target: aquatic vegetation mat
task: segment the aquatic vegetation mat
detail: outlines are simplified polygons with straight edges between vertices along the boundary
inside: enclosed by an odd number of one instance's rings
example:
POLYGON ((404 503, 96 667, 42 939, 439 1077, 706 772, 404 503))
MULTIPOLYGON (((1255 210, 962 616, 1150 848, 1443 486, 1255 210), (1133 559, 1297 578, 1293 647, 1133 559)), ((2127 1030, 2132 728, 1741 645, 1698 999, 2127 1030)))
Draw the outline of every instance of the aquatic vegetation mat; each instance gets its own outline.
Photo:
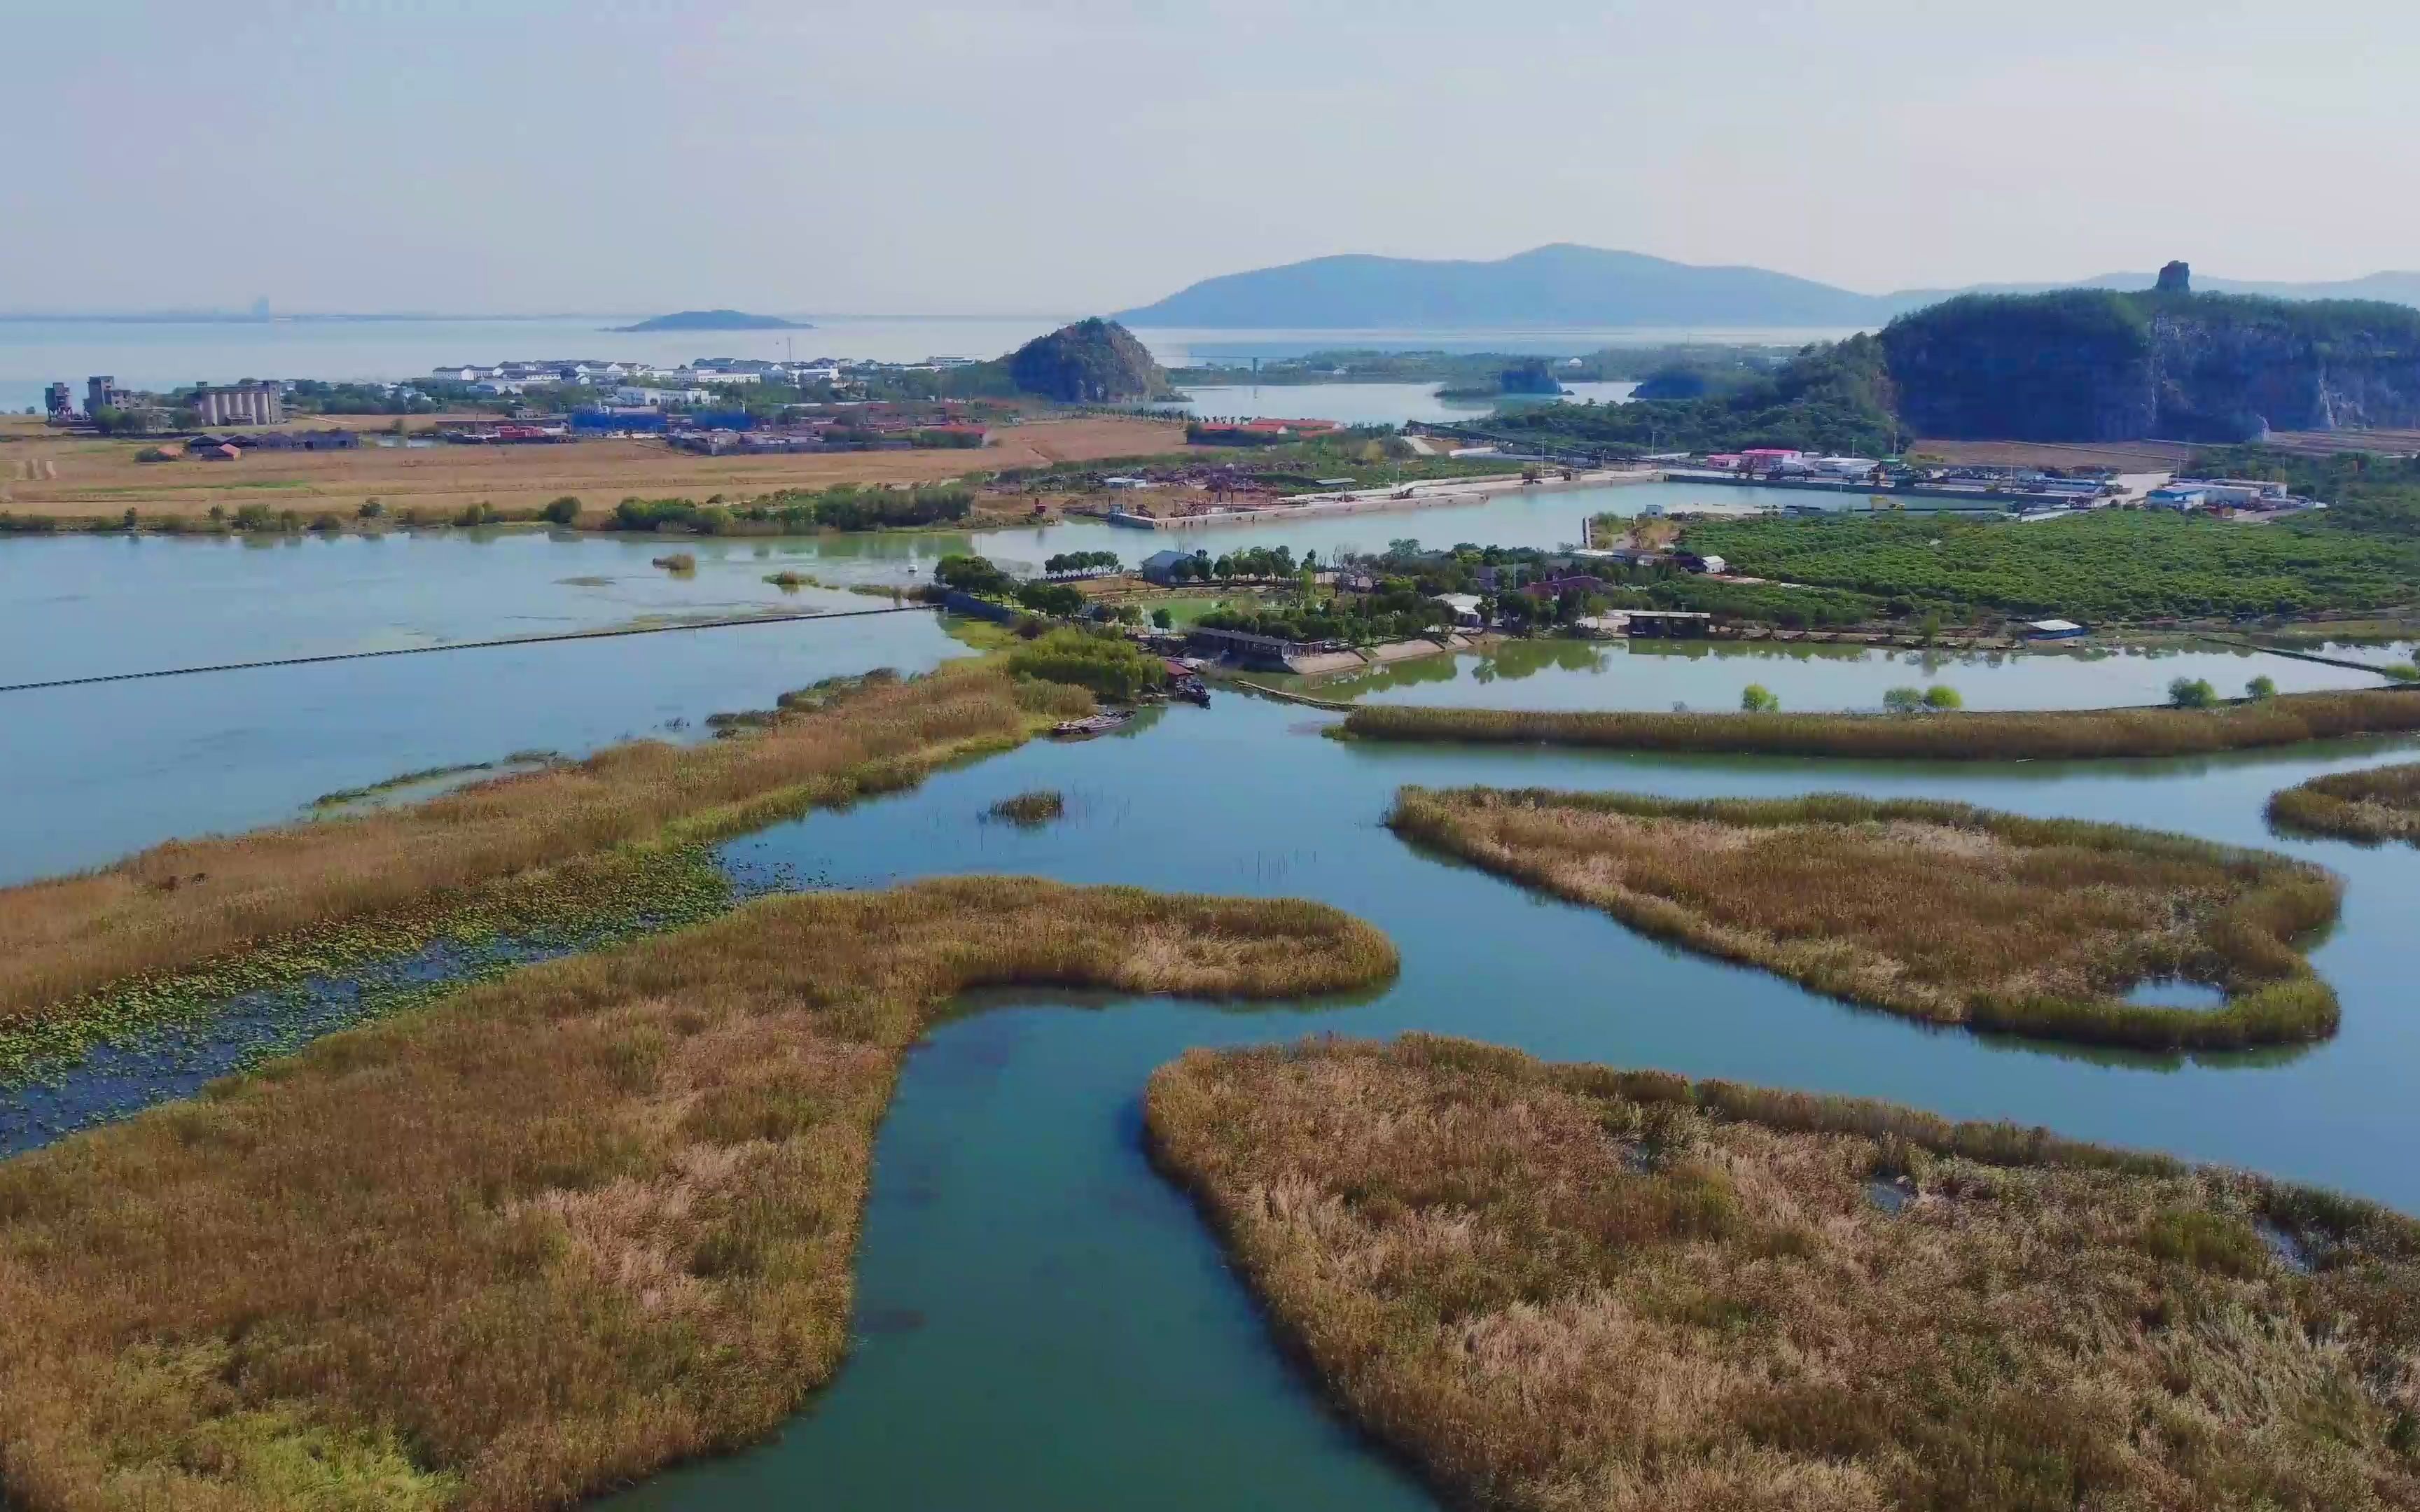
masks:
POLYGON ((2372 1205, 2246 1175, 2064 1141, 2037 1129, 1950 1121, 1903 1107, 1602 1067, 1551 1064, 1469 1041, 1414 1036, 1388 1045, 1319 1041, 1298 1048, 1191 1053, 1153 1075, 1145 1109, 1154 1159, 1194 1193, 1281 1335, 1342 1408, 1462 1506, 1512 1509, 1975 1510, 2420 1507, 2420 1225, 2372 1205))
POLYGON ((2338 1002, 2296 945, 2336 918, 2342 885, 2330 872, 2281 856, 2118 825, 2023 817, 1958 804, 1823 795, 1792 799, 1683 801, 1617 793, 1403 788, 1388 821, 1400 835, 1539 889, 1604 910, 1638 931, 1773 971, 1823 993, 1923 1020, 2038 1037, 2165 1050, 2225 1048, 2320 1039, 2337 1027, 2338 1002), (2175 978, 2223 989, 2225 1005, 2208 1010, 2127 1002, 2137 984, 2175 978))
POLYGON ((169 842, 94 872, 0 889, 0 1035, 90 1015, 96 995, 269 949, 304 949, 328 930, 429 905, 458 903, 484 885, 627 845, 667 847, 721 837, 863 793, 895 790, 953 757, 1016 745, 1087 699, 1079 690, 1016 682, 993 666, 947 666, 925 678, 867 684, 810 708, 785 712, 749 736, 686 747, 645 740, 609 748, 583 760, 476 783, 418 803, 240 834, 169 842))
POLYGON ((2420 732, 2420 690, 2385 689, 2291 694, 2208 709, 2145 707, 2096 710, 1924 714, 1716 714, 1672 712, 1532 712, 1392 705, 1357 706, 1339 728, 1344 736, 1380 740, 1540 744, 1618 749, 1930 760, 2046 760, 2194 755, 2340 737, 2420 732))
POLYGON ((1032 790, 1003 798, 989 806, 985 814, 986 820, 1006 823, 1020 828, 1031 828, 1042 826, 1063 816, 1065 808, 1063 795, 1056 790, 1032 790))
POLYGON ((335 1506, 520 1508, 559 1505, 675 1460, 761 1438, 836 1370, 846 1347, 850 1273, 874 1132, 908 1045, 949 998, 972 986, 1027 984, 1240 996, 1296 996, 1367 985, 1392 975, 1396 954, 1378 932, 1318 903, 1165 895, 973 877, 876 892, 765 899, 700 927, 531 967, 316 1044, 182 1103, 0 1164, 0 1499, 26 1508, 335 1506))
POLYGON ((746 895, 771 889, 727 876, 709 846, 626 848, 489 884, 464 897, 442 896, 382 916, 266 943, 229 959, 109 988, 79 1004, 79 1011, 0 1030, 0 1157, 39 1147, 79 1128, 114 1120, 167 1099, 192 1095, 212 1079, 336 1031, 537 960, 603 947, 714 918, 746 895))
POLYGON ((2267 806, 2268 818, 2281 829, 2373 842, 2399 840, 2420 844, 2420 763, 2407 763, 2363 770, 2320 776, 2273 794, 2267 806))

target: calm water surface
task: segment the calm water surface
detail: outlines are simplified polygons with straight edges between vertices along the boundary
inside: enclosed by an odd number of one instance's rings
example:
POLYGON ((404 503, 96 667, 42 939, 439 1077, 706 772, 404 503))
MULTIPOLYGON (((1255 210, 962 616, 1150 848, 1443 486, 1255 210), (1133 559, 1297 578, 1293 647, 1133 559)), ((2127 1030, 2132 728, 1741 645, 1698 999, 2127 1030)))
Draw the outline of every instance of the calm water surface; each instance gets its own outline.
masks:
POLYGON ((1485 1038, 1545 1055, 1866 1095, 2255 1167, 2420 1208, 2420 1113, 2405 1091, 2420 1056, 2420 1010, 2406 986, 2420 901, 2420 851, 2281 841, 2266 833, 2259 806, 2277 785, 2380 760, 2397 746, 2195 762, 1946 767, 1359 746, 1321 740, 1292 708, 1226 698, 1209 712, 1179 708, 1129 736, 1022 750, 850 813, 814 815, 727 847, 741 874, 785 869, 864 887, 940 872, 1038 872, 1074 881, 1323 899, 1381 925, 1403 949, 1402 979, 1369 1000, 1267 1012, 1168 1001, 1028 1004, 954 1018, 914 1053, 879 1145, 860 1273, 859 1353, 822 1398, 769 1444, 662 1477, 617 1503, 627 1508, 1032 1505, 1108 1509, 1146 1500, 1174 1506, 1414 1504, 1418 1492, 1342 1449, 1338 1430, 1280 1366, 1202 1228, 1186 1221, 1140 1154, 1138 1094, 1147 1070, 1194 1045, 1268 1041, 1313 1031, 1385 1036, 1414 1027, 1485 1038), (2335 868, 2350 880, 2344 920, 2313 957, 2344 998, 2344 1031, 2319 1047, 2209 1059, 2066 1051, 1924 1027, 1814 996, 1772 977, 1654 944, 1606 918, 1407 848, 1378 823, 1397 784, 1474 782, 1639 789, 1676 795, 1793 794, 1822 788, 1975 801, 2026 812, 2126 822, 2283 849, 2335 868), (1063 789, 1070 817, 1033 833, 975 823, 985 804, 1036 785, 1063 789))
MULTIPOLYGON (((1486 419, 1497 407, 1553 402, 1550 396, 1516 396, 1486 401, 1450 400, 1437 397, 1438 382, 1419 383, 1374 383, 1186 385, 1187 404, 1166 407, 1180 413, 1226 419, 1244 418, 1327 419, 1349 424, 1400 424, 1410 421, 1455 423, 1486 419)), ((1626 380, 1565 383, 1567 402, 1611 404, 1625 402, 1637 384, 1626 380)))
POLYGON ((1969 710, 2003 710, 2110 707, 2164 702, 2170 681, 2179 677, 2208 680, 2223 696, 2237 696, 2253 677, 2267 675, 2281 692, 2379 687, 2382 679, 2369 673, 2259 653, 2217 651, 2074 650, 1970 653, 1761 642, 1673 641, 1589 641, 1548 640, 1510 642, 1490 651, 1433 656, 1316 685, 1319 696, 1373 702, 1517 709, 1735 711, 1747 686, 1761 685, 1777 695, 1785 711, 1878 710, 1888 688, 1946 684, 1958 691, 1969 710))
MULTIPOLYGON (((768 707, 783 691, 883 665, 912 673, 963 652, 928 610, 815 622, 794 622, 124 682, 0 694, 7 733, 0 750, 0 884, 95 866, 167 839, 287 821, 322 795, 433 767, 492 761, 527 748, 579 754, 628 737, 698 738, 710 713, 768 707)), ((866 598, 830 594, 835 607, 862 607, 866 598)))
POLYGON ((776 570, 801 571, 831 584, 903 585, 926 580, 939 557, 971 550, 1030 573, 1056 552, 1109 549, 1131 563, 1177 541, 1221 550, 1286 544, 1295 550, 1384 549, 1396 537, 1551 548, 1581 542, 1590 514, 1751 502, 1761 492, 1665 484, 1604 488, 1527 491, 1480 503, 1167 532, 1124 529, 1091 520, 997 531, 726 538, 501 530, 393 532, 380 535, 176 538, 73 535, 0 539, 0 684, 124 672, 162 667, 349 652, 593 628, 644 621, 810 608, 863 608, 880 601, 861 595, 790 594, 762 580, 776 570), (649 563, 671 550, 693 554, 697 571, 675 576, 649 563))
MULTIPOLYGON (((64 378, 81 394, 86 376, 105 373, 132 387, 153 389, 249 377, 392 381, 422 377, 439 365, 553 359, 679 363, 710 357, 770 360, 824 356, 909 363, 939 356, 994 358, 1083 314, 1061 316, 925 317, 799 315, 813 330, 716 332, 618 333, 603 328, 632 323, 633 315, 385 321, 118 322, 70 319, 0 320, 0 408, 17 411, 40 403, 43 384, 64 378)), ((1317 349, 1498 351, 1571 356, 1606 347, 1692 341, 1794 346, 1850 333, 1825 330, 1688 330, 1643 328, 1531 330, 1208 330, 1137 327, 1134 332, 1164 365, 1291 358, 1317 349)))
MULTIPOLYGON (((857 1352, 833 1387, 768 1445, 662 1477, 624 1499, 628 1507, 1424 1506, 1422 1494, 1355 1444, 1278 1358, 1204 1231, 1140 1158, 1137 1098, 1147 1072, 1189 1046, 1425 1028, 1505 1041, 1536 1053, 1886 1098, 2319 1180, 2418 1210, 2420 1007, 2408 986, 2420 912, 2420 850, 2274 839, 2260 808, 2276 786, 2407 754, 2409 742, 2185 762, 1930 766, 1350 745, 1320 738, 1302 709, 1222 695, 1212 709, 1168 708, 1112 739, 1027 748, 933 778, 919 791, 779 826, 725 847, 736 873, 873 887, 937 872, 1004 872, 1209 892, 1312 896, 1371 919, 1403 949, 1402 979, 1366 1000, 1251 1011, 1192 1002, 1049 999, 970 1004, 915 1052, 880 1137, 860 1273, 857 1352), (1604 917, 1408 849, 1379 823, 1404 782, 1621 787, 1677 795, 1787 795, 1820 789, 1963 799, 2025 812, 2117 821, 2279 848, 2335 868, 2349 880, 2344 919, 2313 956, 2344 1002, 2342 1033, 2319 1046, 2212 1060, 2071 1052, 1918 1026, 1648 941, 1604 917), (1069 817, 1032 833, 977 822, 993 800, 1036 786, 1064 790, 1069 817)), ((930 619, 908 615, 480 651, 8 696, 0 856, 14 878, 90 863, 155 839, 281 817, 316 794, 418 766, 641 733, 845 671, 928 666, 952 647, 930 619)), ((780 599, 755 579, 781 564, 902 572, 949 537, 699 543, 695 580, 664 580, 643 564, 662 544, 521 534, 278 545, 77 539, 0 543, 0 629, 12 680, 245 655, 295 654, 401 636, 471 638, 507 625, 576 625, 780 599)), ((1487 664, 1522 703, 1624 696, 1644 678, 1693 705, 1726 708, 1751 679, 1796 708, 1865 698, 1869 682, 1951 681, 1978 707, 2198 668, 2181 657, 1926 668, 1811 654, 1760 658, 1579 646, 1545 648, 1536 668, 1487 664)), ((1518 496, 1453 522, 1446 510, 1326 522, 1363 538, 1572 541, 1585 514, 1673 494, 1638 489, 1518 496)), ((1094 526, 984 538, 986 549, 1076 548, 1092 530, 1135 556, 1130 536, 1094 526)), ((1408 695, 1486 686, 1473 658, 1408 695)), ((2211 679, 2228 690, 2256 670, 2249 658, 2222 657, 2211 679)), ((1221 539, 1333 548, 1306 530, 1221 539)))

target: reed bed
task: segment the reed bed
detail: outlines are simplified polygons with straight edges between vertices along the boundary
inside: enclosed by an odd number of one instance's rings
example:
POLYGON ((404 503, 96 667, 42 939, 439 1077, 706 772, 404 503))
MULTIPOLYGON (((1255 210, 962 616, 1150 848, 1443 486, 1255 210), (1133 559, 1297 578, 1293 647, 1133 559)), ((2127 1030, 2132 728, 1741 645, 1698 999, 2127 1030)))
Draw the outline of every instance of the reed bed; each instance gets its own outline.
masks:
POLYGON ((2072 1143, 2012 1125, 1957 1124, 1903 1107, 1594 1066, 1557 1066, 1473 1042, 1412 1035, 1388 1045, 1325 1041, 1297 1048, 1190 1052, 1151 1078, 1145 1121, 1155 1161, 1193 1193, 1284 1340, 1348 1414, 1409 1461, 1455 1505, 1531 1512, 1788 1509, 1792 1512, 2367 1509, 2420 1507, 2420 1225, 2369 1204, 2246 1175, 2072 1143))
POLYGON ((1020 828, 1039 827, 1062 817, 1064 811, 1064 796, 1057 790, 1032 790, 994 802, 985 811, 986 820, 1006 823, 1020 828))
POLYGON ((477 783, 417 804, 235 835, 168 842, 96 872, 0 888, 0 1029, 73 1012, 79 1000, 116 983, 138 981, 273 941, 294 947, 298 935, 470 890, 495 880, 625 844, 689 842, 760 825, 810 807, 904 786, 953 756, 1013 745, 1090 700, 1078 689, 1017 683, 995 668, 973 664, 899 683, 873 681, 845 697, 785 717, 749 737, 690 747, 644 740, 608 748, 586 759, 477 783))
POLYGON ((2420 844, 2420 763, 2409 763, 2319 777, 2275 793, 2268 802, 2266 812, 2273 825, 2289 831, 2348 839, 2369 843, 2399 840, 2420 844))
POLYGON ((1726 714, 1667 712, 1533 712, 1380 705, 1356 706, 1339 728, 1348 737, 1380 740, 1532 744, 1640 750, 1949 761, 2054 760, 2197 755, 2341 737, 2420 733, 2420 690, 2382 689, 2292 694, 2204 709, 2141 707, 2099 710, 1935 714, 1726 714))
POLYGON ((2168 1050, 2229 1048, 2320 1039, 2335 1031, 2339 1007, 2295 945, 2335 918, 2342 886, 2331 872, 2278 855, 2123 826, 2009 815, 1960 804, 1822 795, 1792 799, 1683 801, 1624 794, 1402 789, 1388 822, 1399 834, 1545 892, 1602 909, 1640 932, 1772 971, 1823 993, 1926 1021, 2047 1039, 2168 1050), (2123 1002, 2139 981, 2179 977, 2225 990, 2225 1005, 2208 1010, 2123 1002))
POLYGON ((1371 927, 1314 903, 1171 896, 1008 877, 763 900, 701 927, 527 969, 313 1046, 205 1095, 0 1165, 0 1504, 39 1512, 112 1508, 514 1509, 559 1506, 681 1458, 758 1440, 835 1372, 846 1349, 854 1250, 874 1132, 907 1047, 941 1004, 974 985, 1031 984, 1210 995, 1296 996, 1368 985, 1395 971, 1393 948, 1371 927))

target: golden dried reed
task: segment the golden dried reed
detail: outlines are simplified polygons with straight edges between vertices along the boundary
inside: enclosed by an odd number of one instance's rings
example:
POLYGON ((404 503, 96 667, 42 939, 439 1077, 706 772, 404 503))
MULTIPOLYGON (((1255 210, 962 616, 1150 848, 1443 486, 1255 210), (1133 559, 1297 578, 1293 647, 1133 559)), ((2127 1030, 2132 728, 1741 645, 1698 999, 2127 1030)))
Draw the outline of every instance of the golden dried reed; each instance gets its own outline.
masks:
POLYGON ((2267 806, 2267 816, 2279 829, 2335 837, 2373 843, 2397 839, 2420 844, 2420 763, 2409 763, 2320 776, 2273 794, 2267 806))
POLYGON ((1294 996, 1367 985, 1394 972, 1393 948, 1371 927, 1318 903, 1170 896, 1010 877, 763 901, 708 925, 525 970, 311 1048, 185 1102, 0 1165, 0 1502, 33 1509, 531 1508, 559 1505, 677 1459, 759 1439, 836 1370, 846 1346, 851 1271, 873 1134, 907 1046, 943 1001, 973 985, 1025 983, 1204 995, 1294 996))
POLYGON ((2294 945, 2335 918, 2342 884, 2328 872, 2281 856, 2121 826, 1999 813, 1959 804, 1819 795, 1795 799, 1683 801, 1634 795, 1404 788, 1388 821, 1401 834, 1558 896, 1602 908, 1639 931, 1773 971, 1824 993, 1925 1020, 2039 1037, 2171 1050, 2298 1041, 2334 1033, 2338 1003, 2294 945), (2209 1010, 2123 1002, 2138 981, 2178 976, 2225 989, 2227 1002, 2209 1010))
POLYGON ((898 684, 876 683, 824 710, 783 717, 754 736, 683 747, 647 740, 607 748, 584 760, 482 782, 414 805, 233 835, 168 842, 96 872, 0 888, 0 1025, 46 1014, 112 981, 189 966, 271 937, 375 914, 622 844, 731 832, 819 803, 905 784, 954 754, 1020 741, 1051 717, 1065 717, 1069 688, 1040 698, 994 668, 973 663, 898 684))
POLYGON ((1290 1050, 1194 1051, 1153 1076, 1145 1107, 1154 1158, 1195 1194, 1284 1338, 1345 1410, 1461 1505, 1550 1512, 1790 1508, 1790 1512, 2354 1509, 2420 1507, 2420 1226, 2368 1204, 2235 1173, 2062 1142, 2010 1125, 1954 1124, 1910 1109, 1590 1066, 1555 1066, 1467 1041, 1411 1036, 1391 1045, 1326 1041, 1290 1050))

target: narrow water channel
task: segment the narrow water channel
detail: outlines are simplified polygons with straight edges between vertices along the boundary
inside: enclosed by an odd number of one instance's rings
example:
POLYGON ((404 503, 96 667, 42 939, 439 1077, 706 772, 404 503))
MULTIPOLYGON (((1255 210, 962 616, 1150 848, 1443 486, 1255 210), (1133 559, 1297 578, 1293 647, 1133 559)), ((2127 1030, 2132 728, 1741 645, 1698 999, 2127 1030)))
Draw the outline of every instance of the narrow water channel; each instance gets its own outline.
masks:
POLYGON ((1190 1045, 1264 1041, 1324 1031, 1384 1037, 1413 1027, 1481 1037, 1540 1054, 1862 1095, 2238 1164, 2420 1208, 2420 1113, 2404 1092, 2420 1059, 2420 1009, 2407 990, 2408 938, 2420 922, 2420 852, 2282 841, 2266 834, 2258 808, 2273 786, 2377 759, 2392 747, 2181 763, 1939 767, 1346 746, 1316 737, 1292 709, 1227 699, 1206 713, 1180 708, 1134 736, 1029 749, 935 779, 919 792, 732 842, 728 860, 742 875, 789 868, 860 887, 945 872, 1041 872, 1068 880, 1321 898, 1380 924, 1404 951, 1401 980, 1367 1000, 1252 1013, 1179 1003, 969 1002, 917 1052, 881 1134, 861 1266, 856 1354, 829 1390, 770 1443, 660 1477, 609 1504, 623 1509, 783 1507, 1407 1505, 1419 1495, 1375 1456, 1359 1455, 1291 1376, 1180 1199, 1152 1179, 1135 1144, 1136 1098, 1148 1071, 1190 1045), (2344 999, 2344 1032, 2325 1045, 2203 1059, 2070 1050, 1931 1028, 1817 997, 1773 977, 1650 942, 1600 915, 1406 849, 1377 823, 1396 784, 1476 781, 1753 795, 1832 789, 1969 799, 2012 810, 2155 825, 2308 855, 2349 876, 2345 919, 2314 957, 2344 999), (1024 833, 973 820, 995 798, 1043 784, 1065 790, 1068 819, 1024 833))
POLYGON ((837 1386, 765 1446, 676 1470, 601 1504, 625 1512, 677 1508, 1103 1509, 1415 1509, 1434 1504, 1409 1476, 1362 1443, 1268 1343, 1251 1304, 1187 1201, 1150 1169, 1140 1145, 1139 1091, 1152 1069, 1191 1045, 1290 1037, 1318 1026, 1317 1011, 1234 1011, 1161 1000, 985 995, 970 1001, 911 1055, 875 1152, 874 1185, 859 1255, 855 1348, 837 1386))

